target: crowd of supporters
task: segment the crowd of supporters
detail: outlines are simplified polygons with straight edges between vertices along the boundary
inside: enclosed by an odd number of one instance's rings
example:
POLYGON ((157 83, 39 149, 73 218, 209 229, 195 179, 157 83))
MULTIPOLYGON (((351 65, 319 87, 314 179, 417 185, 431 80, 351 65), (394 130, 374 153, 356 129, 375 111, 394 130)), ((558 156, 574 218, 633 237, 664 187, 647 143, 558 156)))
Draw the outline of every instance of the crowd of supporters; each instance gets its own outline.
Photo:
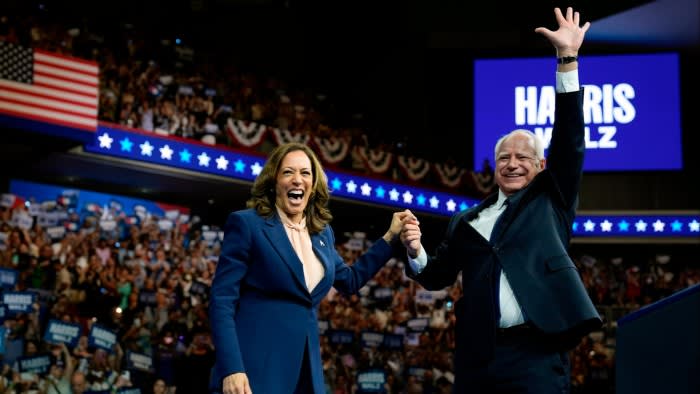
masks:
POLYGON ((99 119, 126 127, 267 154, 277 144, 293 140, 306 143, 318 152, 327 167, 347 169, 401 182, 417 184, 482 198, 493 190, 492 171, 487 162, 479 169, 470 170, 470 164, 462 162, 463 157, 451 157, 444 152, 428 152, 416 141, 399 140, 381 131, 366 133, 372 127, 361 114, 348 113, 337 107, 326 93, 227 61, 218 61, 212 56, 169 40, 153 37, 153 33, 130 25, 117 33, 106 34, 95 27, 91 30, 79 23, 70 24, 47 15, 11 19, 4 15, 0 30, 0 40, 15 44, 93 60, 99 63, 99 119))
MULTIPOLYGON (((28 215, 27 204, 0 207, 2 242, 1 271, 16 273, 13 285, 3 278, 3 293, 38 294, 31 310, 19 312, 4 309, 2 320, 5 328, 0 393, 26 393, 36 387, 39 392, 78 392, 81 385, 96 392, 121 392, 130 387, 149 392, 156 382, 181 393, 205 392, 215 350, 211 344, 207 312, 208 290, 218 257, 220 237, 217 229, 171 216, 172 226, 162 226, 163 218, 142 211, 137 222, 113 208, 105 207, 106 211, 80 212, 55 204, 42 205, 42 210, 32 210, 32 221, 17 219, 28 215), (81 338, 73 345, 51 341, 46 332, 49 322, 55 320, 80 326, 81 338), (17 360, 38 354, 51 354, 51 367, 44 373, 23 372, 17 360), (48 206, 51 212, 64 212, 65 233, 48 232, 41 218, 48 206), (113 348, 101 347, 88 337, 94 324, 116 334, 113 348), (152 365, 146 368, 133 364, 133 353, 151 360, 152 365), (118 225, 104 228, 104 218, 112 218, 118 225), (72 391, 55 390, 73 384, 72 391)), ((439 292, 428 292, 404 276, 402 257, 389 262, 372 281, 363 288, 359 296, 347 297, 332 291, 320 305, 319 315, 325 376, 329 394, 357 393, 358 374, 378 370, 384 373, 387 393, 448 393, 453 380, 450 355, 454 347, 454 324, 453 303, 462 294, 459 282, 439 292)), ((616 307, 626 313, 700 281, 700 269, 691 262, 667 256, 627 262, 621 258, 601 259, 582 254, 575 259, 590 294, 601 309, 616 307)), ((614 322, 607 321, 607 329, 588 336, 572 353, 572 383, 575 393, 612 392, 614 371, 614 322)), ((347 233, 336 247, 349 263, 369 246, 368 237, 362 232, 347 233)))

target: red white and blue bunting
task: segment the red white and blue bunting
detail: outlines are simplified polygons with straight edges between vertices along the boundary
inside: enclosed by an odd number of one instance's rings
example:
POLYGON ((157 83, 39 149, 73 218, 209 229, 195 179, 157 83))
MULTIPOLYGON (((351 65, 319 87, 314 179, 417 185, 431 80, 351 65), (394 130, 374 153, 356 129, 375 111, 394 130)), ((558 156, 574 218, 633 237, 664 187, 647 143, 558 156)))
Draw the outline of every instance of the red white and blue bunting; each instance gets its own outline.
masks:
POLYGON ((348 137, 342 138, 333 137, 327 138, 313 137, 313 140, 318 150, 321 159, 324 163, 331 164, 337 164, 343 161, 347 156, 349 151, 350 141, 348 137))
POLYGON ((404 174, 412 181, 419 181, 423 179, 428 173, 431 167, 431 163, 425 159, 410 157, 399 155, 397 159, 399 166, 404 174))
POLYGON ((434 167, 441 183, 446 186, 453 188, 458 187, 462 184, 463 178, 466 172, 466 169, 445 163, 435 163, 434 167))
POLYGON ((267 126, 253 122, 249 122, 228 118, 227 122, 226 129, 230 134, 232 136, 235 143, 241 146, 251 148, 258 146, 262 142, 267 130, 267 126))

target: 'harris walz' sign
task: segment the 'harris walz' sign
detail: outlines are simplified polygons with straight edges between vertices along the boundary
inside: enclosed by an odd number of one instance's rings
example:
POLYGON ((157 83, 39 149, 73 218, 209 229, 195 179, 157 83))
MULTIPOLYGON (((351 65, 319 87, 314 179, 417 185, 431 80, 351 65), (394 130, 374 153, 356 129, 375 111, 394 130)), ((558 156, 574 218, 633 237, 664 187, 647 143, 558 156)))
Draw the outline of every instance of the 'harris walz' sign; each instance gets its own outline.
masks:
POLYGON ((116 343, 116 333, 109 329, 98 324, 93 324, 88 337, 89 345, 101 348, 110 352, 112 352, 113 348, 116 343))
POLYGON ((80 325, 72 323, 63 322, 58 320, 53 319, 50 320, 44 335, 44 340, 51 343, 66 343, 69 347, 73 348, 77 345, 81 332, 80 325))

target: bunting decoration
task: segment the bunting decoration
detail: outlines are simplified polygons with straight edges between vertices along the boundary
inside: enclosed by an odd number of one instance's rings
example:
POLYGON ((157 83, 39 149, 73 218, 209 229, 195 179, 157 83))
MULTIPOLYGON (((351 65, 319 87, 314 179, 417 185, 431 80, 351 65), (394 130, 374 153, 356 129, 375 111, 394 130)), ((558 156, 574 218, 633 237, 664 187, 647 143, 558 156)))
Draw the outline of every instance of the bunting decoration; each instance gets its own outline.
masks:
POLYGON ((402 155, 398 155, 397 159, 399 166, 404 174, 412 181, 419 181, 423 179, 428 173, 431 167, 430 162, 424 159, 420 158, 408 157, 402 155))
POLYGON ((333 137, 327 138, 313 137, 313 140, 318 150, 322 161, 328 164, 337 164, 343 161, 347 156, 350 144, 349 138, 343 138, 333 137))
POLYGON ((380 150, 369 149, 365 147, 356 147, 358 152, 367 165, 367 166, 373 173, 380 174, 386 173, 391 167, 393 160, 393 153, 380 150))
POLYGON ((277 145, 281 145, 286 143, 295 142, 307 145, 310 139, 310 135, 303 133, 292 133, 288 130, 281 130, 278 128, 272 128, 273 136, 277 145))
POLYGON ((452 188, 458 187, 462 184, 463 178, 466 172, 466 169, 445 163, 435 163, 434 167, 441 183, 445 186, 452 188))
POLYGON ((234 142, 244 147, 253 148, 257 146, 262 142, 267 130, 267 126, 253 122, 246 122, 239 120, 235 120, 229 117, 227 121, 226 130, 231 135, 234 142))

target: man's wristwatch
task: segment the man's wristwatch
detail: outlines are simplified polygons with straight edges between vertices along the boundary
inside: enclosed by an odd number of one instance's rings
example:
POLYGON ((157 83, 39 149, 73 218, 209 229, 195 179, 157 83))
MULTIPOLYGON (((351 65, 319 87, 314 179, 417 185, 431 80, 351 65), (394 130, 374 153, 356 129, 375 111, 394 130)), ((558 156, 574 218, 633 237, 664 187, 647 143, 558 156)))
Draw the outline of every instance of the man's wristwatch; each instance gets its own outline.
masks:
POLYGON ((563 56, 565 57, 561 57, 557 58, 557 63, 560 64, 568 64, 574 62, 578 60, 578 56, 563 56))

